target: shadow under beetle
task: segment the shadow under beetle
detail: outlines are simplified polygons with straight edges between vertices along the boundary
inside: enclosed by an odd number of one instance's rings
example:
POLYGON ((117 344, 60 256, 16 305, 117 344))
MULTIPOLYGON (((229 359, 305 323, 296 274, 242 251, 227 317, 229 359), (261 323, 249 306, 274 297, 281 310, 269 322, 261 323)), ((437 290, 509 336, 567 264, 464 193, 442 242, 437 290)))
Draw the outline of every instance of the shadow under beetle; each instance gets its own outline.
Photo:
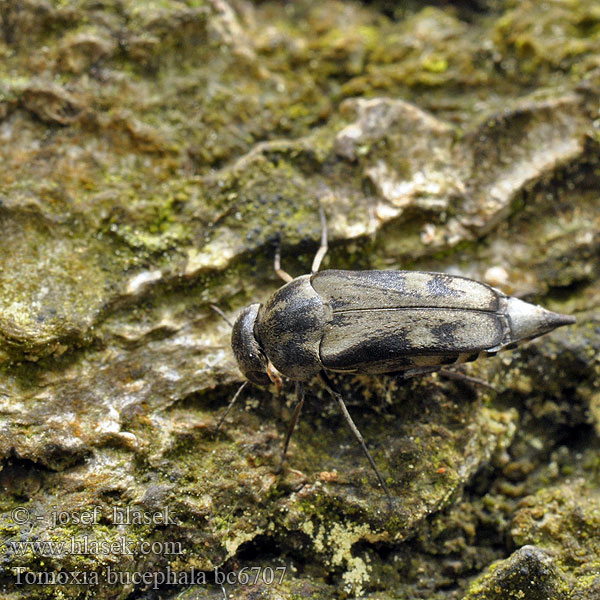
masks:
POLYGON ((304 384, 316 377, 334 398, 391 503, 390 492, 348 411, 341 395, 334 387, 327 373, 378 374, 400 373, 407 377, 441 371, 447 366, 474 360, 481 356, 492 356, 502 349, 513 348, 522 342, 575 322, 575 317, 555 313, 507 295, 489 285, 463 277, 431 272, 378 270, 366 271, 329 270, 317 272, 327 249, 327 230, 324 212, 320 207, 322 230, 321 244, 312 264, 311 274, 293 278, 280 268, 280 248, 275 253, 275 271, 286 283, 271 296, 265 304, 251 304, 242 311, 233 325, 231 344, 238 366, 247 380, 235 394, 218 425, 217 431, 247 382, 264 387, 272 382, 281 387, 281 375, 295 381, 297 402, 286 437, 278 473, 282 467, 293 431, 298 421, 304 400, 304 384))

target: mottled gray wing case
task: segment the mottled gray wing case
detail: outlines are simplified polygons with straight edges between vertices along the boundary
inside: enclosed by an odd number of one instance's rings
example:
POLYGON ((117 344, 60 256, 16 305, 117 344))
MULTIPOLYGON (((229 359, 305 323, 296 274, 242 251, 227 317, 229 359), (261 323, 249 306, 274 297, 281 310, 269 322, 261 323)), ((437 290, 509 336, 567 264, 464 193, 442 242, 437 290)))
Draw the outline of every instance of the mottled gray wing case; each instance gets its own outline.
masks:
POLYGON ((501 344, 504 336, 503 320, 499 312, 499 294, 489 286, 466 278, 435 273, 408 271, 347 271, 331 270, 317 273, 311 277, 311 284, 323 301, 331 308, 332 316, 325 329, 320 348, 321 359, 326 369, 364 373, 381 373, 453 363, 464 355, 473 355, 501 344))

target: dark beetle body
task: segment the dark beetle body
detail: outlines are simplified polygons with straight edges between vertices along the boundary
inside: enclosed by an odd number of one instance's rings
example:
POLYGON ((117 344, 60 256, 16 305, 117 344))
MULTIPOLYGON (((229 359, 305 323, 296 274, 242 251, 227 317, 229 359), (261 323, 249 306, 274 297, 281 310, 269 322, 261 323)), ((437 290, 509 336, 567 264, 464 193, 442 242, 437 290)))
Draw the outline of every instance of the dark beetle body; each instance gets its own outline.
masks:
POLYGON ((500 350, 575 321, 573 317, 558 314, 508 296, 486 284, 462 277, 418 271, 354 271, 328 270, 298 277, 277 290, 264 305, 252 304, 244 310, 234 325, 232 347, 240 368, 248 380, 263 386, 269 382, 267 375, 274 368, 282 375, 296 381, 308 381, 323 371, 368 374, 403 372, 408 375, 433 372, 445 366, 473 360, 482 355, 492 355, 500 350))
MULTIPOLYGON (((325 216, 321 208, 320 213, 323 227, 321 246, 313 262, 312 274, 293 278, 279 267, 279 251, 275 258, 275 270, 287 283, 274 293, 264 305, 252 304, 242 311, 232 329, 232 348, 240 369, 249 382, 267 386, 271 380, 280 388, 282 375, 295 381, 297 401, 287 434, 278 471, 282 468, 290 439, 304 403, 304 383, 316 377, 335 400, 393 507, 392 496, 345 404, 326 372, 369 374, 401 373, 407 376, 430 373, 452 364, 474 360, 482 355, 489 355, 576 321, 573 317, 558 314, 509 296, 486 284, 458 276, 417 271, 354 271, 332 270, 318 272, 318 267, 327 249, 325 216)), ((232 399, 217 429, 245 385, 244 382, 232 399)))

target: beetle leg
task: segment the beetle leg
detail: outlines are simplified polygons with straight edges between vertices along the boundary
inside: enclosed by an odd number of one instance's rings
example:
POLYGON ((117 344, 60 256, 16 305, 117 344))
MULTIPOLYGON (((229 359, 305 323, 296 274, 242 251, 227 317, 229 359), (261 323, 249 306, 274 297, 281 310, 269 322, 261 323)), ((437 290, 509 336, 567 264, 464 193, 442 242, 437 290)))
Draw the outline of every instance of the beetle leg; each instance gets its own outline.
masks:
POLYGON ((443 369, 441 369, 437 372, 443 377, 449 379, 455 380, 462 381, 473 384, 480 385, 489 389, 496 392, 500 391, 496 387, 482 379, 470 376, 467 375, 459 371, 454 371, 443 369))
POLYGON ((226 417, 237 400, 239 396, 245 387, 248 383, 248 381, 244 381, 240 386, 229 403, 224 413, 220 419, 215 430, 215 436, 218 435, 220 429, 226 417))
POLYGON ((325 255, 328 249, 327 223, 324 211, 321 205, 319 203, 319 212, 321 223, 321 244, 313 260, 311 271, 311 274, 313 274, 319 270, 321 262, 325 255))
POLYGON ((411 369, 409 369, 399 372, 403 379, 407 379, 420 376, 431 374, 440 371, 439 367, 422 367, 411 369))
POLYGON ((287 453, 291 437, 295 428, 298 423, 305 397, 304 392, 304 387, 302 382, 296 382, 296 395, 297 401, 292 418, 287 431, 283 450, 280 462, 275 472, 277 475, 281 472, 287 453))
POLYGON ((387 496, 391 509, 394 507, 391 495, 388 488, 373 459, 367 448, 364 440, 360 432, 351 417, 340 393, 335 390, 332 383, 324 371, 321 371, 319 376, 324 386, 337 402, 342 413, 353 434, 359 443, 363 452, 367 458, 387 496))
POLYGON ((281 251, 281 245, 280 240, 278 240, 275 252, 274 263, 274 269, 277 275, 287 283, 293 280, 293 277, 285 271, 281 269, 280 265, 281 251))

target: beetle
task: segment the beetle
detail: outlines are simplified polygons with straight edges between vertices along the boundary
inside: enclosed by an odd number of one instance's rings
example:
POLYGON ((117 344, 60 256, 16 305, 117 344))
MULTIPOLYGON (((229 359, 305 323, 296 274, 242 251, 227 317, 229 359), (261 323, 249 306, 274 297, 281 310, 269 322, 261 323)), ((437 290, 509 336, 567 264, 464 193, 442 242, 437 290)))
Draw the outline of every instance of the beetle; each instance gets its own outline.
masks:
POLYGON ((277 473, 281 470, 293 431, 298 421, 304 400, 304 384, 316 377, 335 400, 391 503, 390 492, 344 402, 328 376, 329 372, 374 375, 399 373, 407 377, 440 371, 451 365, 472 361, 482 356, 491 356, 562 326, 575 323, 574 317, 553 312, 505 294, 490 285, 460 276, 425 271, 381 270, 354 271, 342 270, 318 270, 327 250, 327 229, 325 215, 320 206, 322 231, 320 247, 313 261, 311 273, 294 278, 280 268, 280 247, 275 254, 275 271, 286 283, 271 295, 265 304, 254 303, 243 309, 233 325, 231 343, 239 369, 247 380, 234 396, 217 426, 217 431, 247 381, 262 387, 274 382, 280 389, 282 376, 296 382, 296 403, 277 473))

